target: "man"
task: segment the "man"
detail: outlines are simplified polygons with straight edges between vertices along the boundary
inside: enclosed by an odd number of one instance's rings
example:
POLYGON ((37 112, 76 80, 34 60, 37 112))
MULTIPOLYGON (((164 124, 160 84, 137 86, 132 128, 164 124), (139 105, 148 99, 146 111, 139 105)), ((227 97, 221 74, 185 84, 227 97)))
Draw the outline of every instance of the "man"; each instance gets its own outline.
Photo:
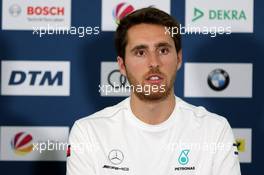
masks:
POLYGON ((241 175, 236 146, 231 128, 225 118, 209 112, 202 107, 196 107, 189 104, 174 95, 174 83, 177 71, 181 68, 182 61, 181 38, 180 34, 170 35, 167 29, 180 26, 169 14, 151 7, 135 11, 122 19, 117 29, 115 41, 118 55, 117 59, 120 72, 127 77, 131 86, 131 96, 118 104, 104 109, 90 116, 76 121, 71 131, 69 141, 72 150, 67 159, 67 175, 74 175, 186 175, 241 175))

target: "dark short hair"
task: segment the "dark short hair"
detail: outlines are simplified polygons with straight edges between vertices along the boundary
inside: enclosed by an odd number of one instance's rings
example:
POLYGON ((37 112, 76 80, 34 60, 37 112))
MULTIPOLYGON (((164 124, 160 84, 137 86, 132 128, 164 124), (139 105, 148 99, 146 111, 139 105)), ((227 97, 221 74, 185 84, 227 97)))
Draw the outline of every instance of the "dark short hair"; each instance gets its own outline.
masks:
MULTIPOLYGON (((115 45, 117 53, 117 55, 123 58, 124 60, 125 56, 125 50, 127 43, 127 33, 128 29, 135 25, 143 23, 150 24, 155 24, 160 25, 166 27, 175 27, 179 30, 179 23, 171 16, 165 12, 153 7, 146 7, 148 8, 143 8, 135 11, 129 14, 122 19, 121 20, 116 30, 115 37, 115 45)), ((181 37, 180 32, 178 32, 171 37, 174 41, 175 47, 177 51, 181 50, 181 37)), ((164 29, 164 34, 165 32, 165 27, 164 29)))

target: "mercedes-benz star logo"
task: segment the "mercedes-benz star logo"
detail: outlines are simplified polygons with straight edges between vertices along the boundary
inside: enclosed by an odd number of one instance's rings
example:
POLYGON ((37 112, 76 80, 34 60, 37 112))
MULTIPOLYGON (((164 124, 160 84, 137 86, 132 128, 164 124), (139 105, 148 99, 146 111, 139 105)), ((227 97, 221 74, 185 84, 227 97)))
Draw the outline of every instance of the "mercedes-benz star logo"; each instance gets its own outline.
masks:
POLYGON ((110 162, 116 165, 121 164, 124 158, 124 156, 122 152, 120 150, 114 149, 115 150, 111 150, 109 153, 108 158, 110 162))

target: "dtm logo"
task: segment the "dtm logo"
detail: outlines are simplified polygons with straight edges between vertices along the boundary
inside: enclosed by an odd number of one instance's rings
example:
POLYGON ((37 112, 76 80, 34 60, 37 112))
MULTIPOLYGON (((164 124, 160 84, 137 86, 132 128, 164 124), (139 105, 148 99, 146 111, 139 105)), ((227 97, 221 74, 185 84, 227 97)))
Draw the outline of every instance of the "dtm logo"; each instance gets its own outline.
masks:
POLYGON ((46 84, 49 86, 55 85, 56 81, 58 86, 62 86, 62 81, 63 83, 62 76, 63 78, 63 73, 62 71, 58 71, 52 78, 52 73, 51 71, 47 71, 43 73, 40 71, 30 71, 27 73, 28 72, 18 71, 12 71, 11 73, 11 77, 9 81, 8 85, 19 85, 24 83, 25 81, 26 82, 27 74, 30 80, 28 81, 30 86, 37 85, 44 86, 42 85, 46 84), (40 81, 38 82, 36 81, 38 77, 40 77, 40 81))
POLYGON ((1 95, 43 95, 64 96, 69 96, 70 74, 70 62, 54 61, 2 61, 2 72, 1 77, 2 81, 1 88, 1 95))

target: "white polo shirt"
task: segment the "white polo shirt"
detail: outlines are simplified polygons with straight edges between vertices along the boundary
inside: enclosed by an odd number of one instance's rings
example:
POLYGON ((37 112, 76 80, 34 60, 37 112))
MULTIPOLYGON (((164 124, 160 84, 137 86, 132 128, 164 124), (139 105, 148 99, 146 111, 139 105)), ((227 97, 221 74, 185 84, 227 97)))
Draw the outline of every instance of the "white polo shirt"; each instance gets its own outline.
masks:
POLYGON ((154 125, 147 124, 138 119, 132 112, 130 106, 130 98, 126 99, 114 106, 106 108, 89 116, 76 121, 70 133, 69 142, 71 146, 71 152, 67 159, 67 175, 240 175, 240 167, 234 137, 230 126, 225 118, 209 112, 202 107, 196 107, 187 103, 178 97, 176 97, 176 104, 174 110, 168 119, 160 124, 154 125))

